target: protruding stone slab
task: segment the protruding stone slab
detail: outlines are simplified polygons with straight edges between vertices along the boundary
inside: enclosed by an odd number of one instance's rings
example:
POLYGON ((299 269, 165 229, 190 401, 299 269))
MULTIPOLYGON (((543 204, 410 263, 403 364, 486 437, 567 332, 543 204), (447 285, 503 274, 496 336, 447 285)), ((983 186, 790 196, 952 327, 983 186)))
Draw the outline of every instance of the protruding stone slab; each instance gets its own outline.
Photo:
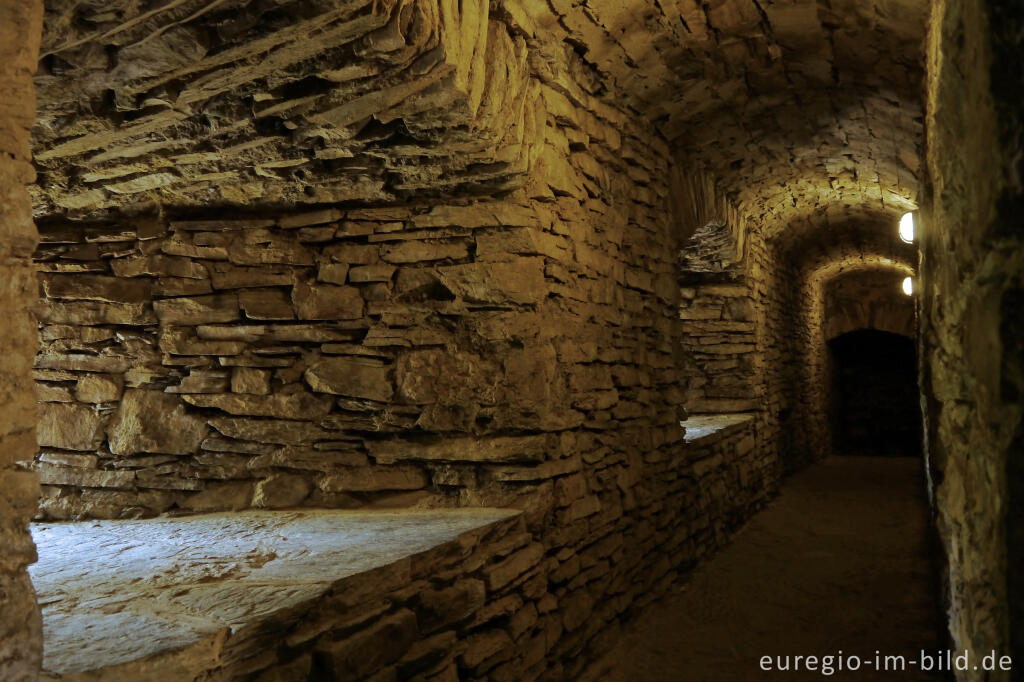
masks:
POLYGON ((306 381, 314 391, 380 401, 389 401, 393 394, 391 371, 388 366, 369 358, 349 357, 333 357, 322 360, 305 371, 306 381))
MULTIPOLYGON (((279 632, 282 640, 298 614, 308 611, 329 589, 362 600, 370 599, 372 584, 362 585, 358 576, 443 545, 478 529, 514 516, 517 511, 497 509, 465 509, 434 511, 366 512, 324 511, 300 512, 245 512, 147 520, 86 523, 34 524, 33 532, 40 559, 29 569, 44 612, 44 673, 71 682, 100 679, 144 680, 148 682, 190 682, 228 662, 253 653, 247 634, 279 632)), ((399 609, 359 635, 320 649, 343 675, 339 679, 398 660, 418 636, 417 619, 412 611, 399 609)), ((473 589, 451 594, 451 606, 431 600, 431 628, 458 618, 483 603, 482 586, 471 580, 473 589)), ((304 491, 268 483, 262 494, 268 504, 294 499, 304 491)))

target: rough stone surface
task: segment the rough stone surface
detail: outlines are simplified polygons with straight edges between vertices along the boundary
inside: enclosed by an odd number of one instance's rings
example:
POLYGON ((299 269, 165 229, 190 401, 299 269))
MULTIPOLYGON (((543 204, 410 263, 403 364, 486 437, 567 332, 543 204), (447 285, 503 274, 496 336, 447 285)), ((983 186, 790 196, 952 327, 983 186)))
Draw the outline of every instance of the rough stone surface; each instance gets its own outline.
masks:
MULTIPOLYGON (((575 679, 625 619, 656 597, 677 570, 724 542, 732 528, 770 495, 780 475, 826 455, 830 443, 827 339, 847 326, 904 327, 906 306, 880 302, 881 281, 917 273, 916 250, 895 238, 899 216, 916 207, 919 175, 929 175, 935 233, 923 225, 922 316, 936 493, 946 546, 956 548, 950 580, 956 641, 979 648, 1018 636, 1020 618, 993 606, 1019 591, 1019 541, 1007 520, 1017 513, 1019 472, 1006 454, 1018 446, 1019 368, 1019 184, 1012 160, 1019 151, 1019 16, 1009 2, 934 3, 927 110, 920 101, 925 3, 890 0, 668 2, 643 7, 611 2, 251 0, 184 0, 155 7, 131 0, 103 12, 77 0, 52 0, 37 83, 35 211, 40 220, 37 383, 44 415, 80 413, 99 420, 99 441, 51 421, 35 466, 45 482, 42 518, 109 517, 258 506, 383 507, 494 505, 521 508, 531 537, 502 551, 496 565, 544 564, 517 577, 487 572, 509 592, 452 657, 446 632, 380 657, 382 679, 397 678, 442 650, 433 678, 575 679), (750 420, 688 443, 679 424, 687 413, 749 413, 750 420), (141 396, 178 425, 172 434, 131 435, 141 396), (928 111, 929 156, 921 163, 922 111, 928 111), (703 503, 666 512, 676 497, 703 503), (957 107, 979 101, 978 117, 957 107)), ((271 666, 279 675, 351 669, 350 648, 323 643, 271 666)), ((396 607, 380 627, 405 643, 413 629, 396 607)), ((11 347, 29 348, 28 332, 11 336, 11 347)), ((27 269, 11 285, 31 291, 27 269)), ((23 167, 9 188, 33 181, 23 167)))
MULTIPOLYGON (((30 310, 36 299, 36 287, 32 280, 31 256, 38 240, 26 186, 35 180, 30 160, 29 133, 34 124, 35 94, 31 80, 36 67, 43 16, 43 3, 36 0, 1 0, 0 5, 0 310, 5 324, 0 347, 0 471, 0 657, 0 679, 16 682, 30 682, 36 679, 42 650, 39 609, 25 568, 36 559, 36 551, 27 529, 39 492, 38 478, 18 463, 29 462, 35 447, 36 405, 31 373, 37 342, 30 310)), ((80 443, 79 435, 52 423, 51 435, 80 443)))
MULTIPOLYGON (((928 463, 941 540, 946 550, 950 628, 955 645, 977 654, 995 649, 1019 658, 1024 652, 1024 540, 1021 520, 1024 501, 1024 472, 1020 460, 1024 447, 1024 384, 1021 360, 1024 355, 1024 245, 1020 225, 1024 193, 1021 171, 1023 113, 1018 93, 1022 85, 1021 55, 1024 15, 1019 3, 997 0, 954 3, 941 0, 933 5, 928 45, 927 118, 929 133, 926 157, 925 228, 922 232, 920 349, 928 463)), ((962 680, 1014 680, 1018 671, 989 673, 969 671, 962 680)))
POLYGON ((174 397, 157 391, 142 389, 130 389, 125 393, 107 430, 110 450, 114 455, 132 455, 144 453, 186 454, 194 451, 207 435, 208 429, 202 419, 186 413, 183 405, 174 397))
POLYGON ((102 442, 102 420, 95 410, 87 406, 70 403, 45 403, 41 406, 37 431, 38 445, 71 450, 95 451, 102 442))
MULTIPOLYGON (((195 0, 152 8, 141 2, 126 2, 115 12, 90 12, 78 22, 70 19, 83 10, 75 0, 59 0, 48 7, 42 66, 35 82, 41 97, 36 158, 44 177, 34 194, 38 212, 92 213, 111 207, 134 207, 153 202, 193 205, 264 203, 282 205, 344 201, 391 201, 425 191, 455 194, 500 189, 521 179, 538 155, 537 140, 543 137, 544 111, 539 82, 528 77, 526 36, 504 23, 490 19, 487 0, 451 4, 435 0, 421 3, 299 0, 280 7, 244 0, 195 0), (96 59, 100 53, 118 54, 117 60, 96 59)), ((291 230, 333 222, 329 208, 294 217, 286 225, 291 230)), ((288 251, 274 246, 260 258, 277 258, 288 251)))
POLYGON ((380 617, 368 608, 431 568, 448 561, 448 571, 474 571, 473 561, 460 565, 460 552, 474 548, 485 535, 516 528, 515 512, 491 509, 432 512, 250 512, 140 521, 110 521, 92 524, 35 524, 33 534, 39 547, 39 560, 30 570, 43 607, 44 673, 65 680, 115 678, 148 681, 194 680, 206 674, 229 677, 232 671, 268 663, 259 655, 269 642, 272 652, 288 636, 299 634, 300 649, 316 642, 317 655, 330 657, 339 679, 350 679, 355 672, 372 673, 399 659, 418 637, 414 612, 398 608, 380 617), (362 625, 362 630, 339 641, 331 630, 345 631, 347 623, 362 625), (324 609, 325 604, 346 603, 347 609, 324 609), (377 575, 399 578, 391 587, 377 575))

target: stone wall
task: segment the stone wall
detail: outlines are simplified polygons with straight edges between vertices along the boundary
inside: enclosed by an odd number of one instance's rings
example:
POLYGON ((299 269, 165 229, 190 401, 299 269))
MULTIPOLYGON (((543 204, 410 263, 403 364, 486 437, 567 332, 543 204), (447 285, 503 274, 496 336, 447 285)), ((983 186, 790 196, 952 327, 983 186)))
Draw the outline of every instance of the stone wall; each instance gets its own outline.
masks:
MULTIPOLYGON (((1024 247, 1020 219, 1024 198, 1022 175, 1024 113, 1019 97, 1024 77, 1021 61, 1024 12, 1019 3, 1008 0, 974 0, 960 4, 938 0, 933 5, 928 44, 926 190, 921 241, 921 354, 927 453, 939 533, 947 555, 950 628, 956 646, 980 655, 993 650, 1019 658, 1024 654, 1024 541, 1021 537, 1024 482, 1020 453, 1024 450, 1024 381, 1021 374, 1024 247)), ((1011 673, 967 672, 961 679, 1011 680, 1011 673)))
POLYGON ((39 488, 35 475, 18 465, 33 458, 36 414, 30 372, 36 346, 32 320, 27 311, 36 296, 30 259, 37 240, 27 188, 35 176, 30 164, 29 133, 34 121, 34 91, 31 80, 39 47, 42 18, 42 2, 22 0, 0 1, 0 282, 0 307, 5 319, 5 331, 0 348, 0 385, 3 409, 0 419, 0 562, 0 678, 14 682, 36 679, 41 653, 41 624, 34 593, 25 569, 36 557, 34 545, 27 528, 36 505, 39 488))
POLYGON ((557 265, 579 269, 599 252, 534 227, 547 204, 510 201, 467 206, 352 210, 283 216, 264 226, 209 220, 94 227, 44 226, 40 259, 42 351, 36 362, 44 416, 39 469, 46 483, 45 516, 105 516, 250 506, 326 506, 448 504, 507 504, 528 510, 515 535, 483 545, 465 568, 417 564, 392 595, 386 575, 372 577, 377 591, 341 593, 279 651, 236 663, 247 674, 271 665, 267 680, 357 666, 350 652, 384 632, 399 635, 393 647, 360 661, 353 675, 396 674, 461 675, 460 679, 573 679, 615 636, 620 623, 657 597, 687 567, 718 546, 776 490, 779 470, 769 450, 759 449, 753 420, 687 445, 678 425, 670 330, 659 347, 648 326, 674 324, 674 299, 599 278, 617 270, 602 259, 587 293, 557 265), (401 251, 445 257, 410 264, 394 257, 401 251), (575 246, 576 258, 559 257, 553 243, 575 246), (593 301, 631 305, 629 315, 593 301), (323 321, 317 306, 339 306, 323 321), (601 293, 600 286, 619 287, 617 297, 601 293), (524 253, 489 251, 498 243, 524 253), (568 311, 587 313, 585 325, 568 311), (348 603, 362 593, 368 604, 348 603))
MULTIPOLYGON (((507 548, 509 567, 487 592, 490 608, 458 632, 417 646, 458 651, 438 672, 457 668, 467 677, 576 679, 616 635, 621 621, 659 596, 684 568, 715 548, 775 491, 779 479, 773 448, 762 448, 756 422, 724 433, 720 444, 684 442, 676 261, 679 239, 668 200, 672 163, 665 146, 642 125, 600 102, 565 74, 584 68, 570 50, 534 76, 547 113, 544 148, 524 186, 505 196, 471 202, 419 201, 390 206, 330 205, 311 211, 174 211, 79 225, 52 218, 43 225, 39 261, 41 351, 35 365, 42 412, 37 467, 45 486, 40 516, 51 519, 132 516, 244 507, 493 505, 523 508, 525 529, 507 548)), ((365 620, 371 634, 405 630, 427 583, 416 582, 390 603, 384 621, 365 620)), ((330 666, 339 665, 354 624, 332 613, 331 633, 310 644, 330 666)), ((455 575, 434 575, 431 584, 461 599, 455 575)))
POLYGON ((760 409, 760 392, 756 363, 757 342, 754 318, 754 300, 746 281, 735 283, 703 283, 702 279, 691 278, 688 283, 693 285, 681 287, 680 323, 682 344, 685 351, 687 384, 686 406, 689 413, 741 412, 760 409))
POLYGON ((262 639, 234 650, 225 659, 225 670, 265 682, 306 679, 494 680, 500 681, 600 679, 600 670, 588 665, 616 641, 621 623, 655 599, 680 571, 725 542, 742 522, 765 502, 764 491, 775 486, 771 465, 755 455, 752 420, 731 423, 691 442, 686 457, 668 460, 655 467, 662 483, 645 491, 629 516, 610 521, 617 530, 597 540, 578 538, 572 526, 544 530, 521 518, 501 522, 491 530, 469 534, 455 543, 339 584, 334 593, 283 633, 280 647, 260 649, 262 639), (665 501, 686 499, 686 509, 668 508, 665 501))
POLYGON ((709 175, 692 171, 674 190, 681 198, 678 212, 685 232, 693 231, 679 253, 679 281, 681 286, 680 329, 684 358, 687 410, 693 414, 760 410, 756 351, 755 302, 749 276, 749 259, 746 254, 748 225, 730 199, 720 193, 709 175))
POLYGON ((651 132, 588 92, 578 56, 540 45, 544 63, 531 78, 547 114, 537 164, 522 188, 502 199, 457 203, 435 200, 388 206, 331 205, 309 212, 195 211, 115 218, 100 225, 46 221, 39 253, 42 349, 35 366, 43 406, 38 467, 44 483, 43 514, 49 518, 101 517, 240 507, 489 504, 545 499, 554 491, 554 478, 580 472, 622 480, 622 487, 603 482, 577 503, 575 514, 599 508, 598 489, 623 494, 642 473, 644 455, 682 442, 678 421, 682 395, 676 367, 677 288, 672 263, 675 241, 666 185, 673 166, 664 144, 651 132))

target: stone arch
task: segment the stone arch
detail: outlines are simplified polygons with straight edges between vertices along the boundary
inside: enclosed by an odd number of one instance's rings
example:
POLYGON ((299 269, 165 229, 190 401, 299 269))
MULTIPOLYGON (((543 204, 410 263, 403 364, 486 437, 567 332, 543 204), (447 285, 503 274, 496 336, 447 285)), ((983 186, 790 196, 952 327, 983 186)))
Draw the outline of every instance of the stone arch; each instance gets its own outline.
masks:
POLYGON ((913 298, 904 294, 901 289, 902 280, 910 274, 902 267, 881 267, 843 272, 824 282, 825 309, 824 314, 824 333, 826 342, 852 331, 871 329, 891 333, 910 339, 915 337, 915 312, 913 298))

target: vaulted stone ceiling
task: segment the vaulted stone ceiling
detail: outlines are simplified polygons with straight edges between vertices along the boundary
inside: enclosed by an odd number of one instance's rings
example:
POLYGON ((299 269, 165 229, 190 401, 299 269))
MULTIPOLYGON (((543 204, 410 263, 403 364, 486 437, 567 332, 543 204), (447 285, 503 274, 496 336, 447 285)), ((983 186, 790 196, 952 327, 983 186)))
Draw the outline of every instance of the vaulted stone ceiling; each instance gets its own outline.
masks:
POLYGON ((770 235, 794 223, 842 222, 851 217, 875 218, 898 215, 915 205, 922 128, 920 96, 927 3, 923 0, 672 0, 628 4, 617 0, 586 0, 582 3, 552 2, 572 40, 607 79, 609 89, 628 93, 632 106, 655 121, 668 139, 680 146, 682 164, 701 164, 717 178, 721 188, 749 216, 762 219, 770 235))
POLYGON ((545 67, 544 50, 555 44, 580 55, 582 67, 572 74, 576 88, 649 118, 678 149, 683 169, 705 168, 742 213, 759 221, 771 236, 792 225, 820 225, 864 218, 877 222, 890 219, 915 205, 921 125, 919 88, 926 9, 924 0, 495 0, 273 0, 49 0, 38 86, 40 102, 35 148, 41 188, 34 193, 38 216, 63 211, 82 217, 148 202, 182 206, 215 204, 284 205, 346 201, 388 203, 418 194, 493 194, 516 186, 530 169, 543 134, 545 111, 533 80, 545 67))

